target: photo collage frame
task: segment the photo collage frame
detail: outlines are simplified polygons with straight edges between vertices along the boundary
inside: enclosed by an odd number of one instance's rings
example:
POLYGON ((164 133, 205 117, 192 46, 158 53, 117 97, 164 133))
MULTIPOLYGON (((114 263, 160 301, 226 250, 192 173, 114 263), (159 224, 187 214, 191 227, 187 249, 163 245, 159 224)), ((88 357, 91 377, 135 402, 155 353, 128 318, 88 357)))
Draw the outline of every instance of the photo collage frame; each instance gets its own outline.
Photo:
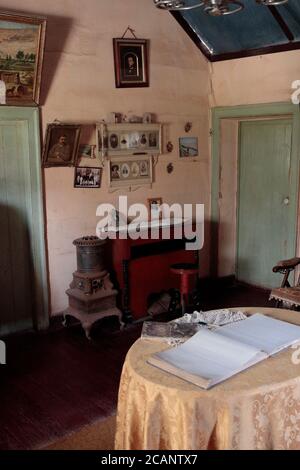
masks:
POLYGON ((160 155, 162 149, 161 136, 161 124, 136 123, 132 124, 124 123, 114 124, 100 123, 97 127, 97 144, 98 155, 102 158, 108 158, 108 164, 109 186, 113 188, 152 183, 152 155, 160 155))

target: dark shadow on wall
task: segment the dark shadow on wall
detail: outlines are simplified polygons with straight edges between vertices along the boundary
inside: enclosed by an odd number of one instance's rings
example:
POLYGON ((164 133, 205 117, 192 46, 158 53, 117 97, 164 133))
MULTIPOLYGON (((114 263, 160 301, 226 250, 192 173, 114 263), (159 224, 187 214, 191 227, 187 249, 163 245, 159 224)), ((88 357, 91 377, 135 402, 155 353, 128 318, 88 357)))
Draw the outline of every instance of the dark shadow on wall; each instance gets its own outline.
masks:
POLYGON ((63 49, 70 32, 73 22, 70 18, 54 16, 51 15, 46 17, 47 23, 45 49, 44 61, 42 75, 40 97, 40 105, 45 104, 48 95, 57 69, 62 56, 63 49))

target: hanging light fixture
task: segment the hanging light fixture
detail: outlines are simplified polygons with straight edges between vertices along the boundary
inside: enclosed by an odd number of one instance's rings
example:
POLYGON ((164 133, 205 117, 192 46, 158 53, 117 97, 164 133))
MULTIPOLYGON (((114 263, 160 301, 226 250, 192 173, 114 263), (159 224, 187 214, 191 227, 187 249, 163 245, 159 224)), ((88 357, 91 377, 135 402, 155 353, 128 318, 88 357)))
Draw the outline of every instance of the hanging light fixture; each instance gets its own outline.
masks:
POLYGON ((204 1, 197 1, 197 3, 189 6, 185 5, 185 4, 184 0, 154 0, 154 2, 155 6, 161 9, 170 10, 190 10, 204 5, 204 1))
MULTIPOLYGON (((203 6, 206 13, 212 16, 220 16, 232 14, 242 10, 244 7, 243 3, 239 0, 197 0, 191 5, 186 5, 185 0, 153 0, 156 7, 161 9, 174 11, 191 10, 203 6)), ((282 5, 288 2, 288 0, 256 0, 256 4, 267 6, 273 6, 282 5)))
POLYGON ((237 12, 242 10, 244 7, 242 3, 240 1, 236 0, 209 0, 205 2, 204 11, 211 16, 216 16, 229 15, 237 12))

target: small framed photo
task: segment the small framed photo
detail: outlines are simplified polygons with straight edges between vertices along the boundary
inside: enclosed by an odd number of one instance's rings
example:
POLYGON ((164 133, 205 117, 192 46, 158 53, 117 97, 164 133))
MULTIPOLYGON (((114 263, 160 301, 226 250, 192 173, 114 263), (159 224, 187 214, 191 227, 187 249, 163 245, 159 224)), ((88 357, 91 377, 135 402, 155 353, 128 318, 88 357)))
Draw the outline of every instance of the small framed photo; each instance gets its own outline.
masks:
POLYGON ((115 75, 116 88, 133 87, 149 87, 148 55, 148 47, 149 41, 145 39, 137 39, 115 38, 113 40, 115 75))
POLYGON ((101 183, 102 169, 93 167, 76 167, 74 174, 74 188, 101 188, 101 183))
POLYGON ((1 104, 24 105, 38 104, 39 102, 41 79, 43 60, 46 26, 46 18, 34 17, 5 12, 0 12, 0 36, 1 40, 0 69, 1 104))
POLYGON ((161 206, 163 202, 161 197, 157 198, 150 198, 148 199, 149 215, 149 219, 152 220, 158 220, 162 219, 162 215, 161 206))
POLYGON ((46 132, 46 136, 43 154, 43 167, 66 166, 75 166, 78 158, 78 149, 81 130, 81 125, 65 124, 48 124, 46 132))
POLYGON ((194 157, 198 156, 198 138, 196 137, 183 137, 179 138, 179 153, 180 157, 194 157))
POLYGON ((109 185, 111 188, 122 187, 128 187, 136 185, 143 185, 152 183, 152 161, 151 157, 144 156, 140 156, 129 160, 128 157, 113 157, 108 161, 108 165, 109 185))
POLYGON ((97 132, 98 154, 102 157, 106 156, 139 155, 157 155, 161 154, 162 144, 162 128, 161 124, 143 123, 125 123, 115 124, 99 123, 97 126, 97 132))
POLYGON ((79 145, 79 150, 78 154, 79 158, 87 158, 92 159, 96 158, 95 153, 95 145, 84 144, 80 144, 82 145, 79 145))

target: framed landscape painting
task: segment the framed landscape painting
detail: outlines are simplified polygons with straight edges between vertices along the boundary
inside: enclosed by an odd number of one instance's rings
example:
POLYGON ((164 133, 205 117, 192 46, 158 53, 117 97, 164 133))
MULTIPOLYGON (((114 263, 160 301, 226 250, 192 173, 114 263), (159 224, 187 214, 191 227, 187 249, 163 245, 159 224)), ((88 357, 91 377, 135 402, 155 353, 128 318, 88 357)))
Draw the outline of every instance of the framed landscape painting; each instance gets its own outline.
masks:
POLYGON ((0 12, 0 82, 1 104, 26 105, 39 104, 41 77, 44 48, 46 25, 46 18, 24 16, 2 12, 0 12))

